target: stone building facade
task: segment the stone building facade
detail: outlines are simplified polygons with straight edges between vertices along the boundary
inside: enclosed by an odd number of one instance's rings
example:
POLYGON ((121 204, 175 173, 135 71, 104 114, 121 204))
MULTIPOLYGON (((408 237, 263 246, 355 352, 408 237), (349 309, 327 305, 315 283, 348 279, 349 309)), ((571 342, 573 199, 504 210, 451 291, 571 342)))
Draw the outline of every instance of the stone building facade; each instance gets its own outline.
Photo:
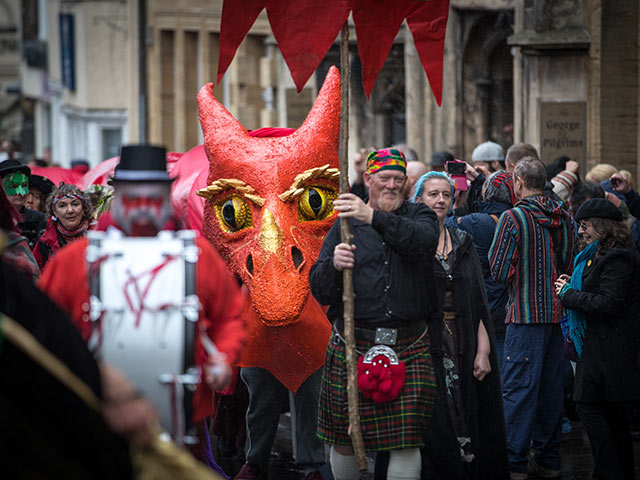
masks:
POLYGON ((601 0, 452 0, 445 48, 443 105, 439 110, 425 85, 426 77, 420 70, 409 41, 405 42, 405 70, 413 73, 406 76, 407 120, 407 142, 416 146, 425 159, 434 151, 448 149, 461 158, 469 159, 474 146, 488 139, 501 143, 505 148, 515 141, 533 143, 547 164, 563 154, 578 160, 584 173, 596 163, 608 163, 630 171, 637 181, 640 170, 639 125, 640 63, 640 20, 638 0, 605 1, 601 0))
POLYGON ((20 106, 19 86, 20 58, 20 28, 20 5, 18 0, 0 0, 0 141, 17 139, 20 137, 22 121, 22 110, 20 106))
MULTIPOLYGON (((197 116, 196 94, 203 84, 216 81, 219 35, 222 0, 93 0, 0 0, 0 12, 9 11, 11 20, 0 25, 0 109, 4 109, 0 131, 3 137, 19 140, 26 158, 39 157, 50 147, 52 163, 68 166, 73 159, 85 159, 92 165, 117 154, 122 144, 141 140, 164 145, 171 151, 187 151, 203 141, 197 116), (141 36, 139 25, 141 3, 145 5, 146 22, 141 36), (25 34, 25 18, 33 31, 33 42, 25 34), (141 42, 145 57, 146 72, 140 68, 141 42), (13 109, 15 118, 9 120, 6 111, 13 109), (140 82, 141 72, 146 75, 146 82, 140 82), (14 45, 12 52, 1 47, 14 45)), ((300 95, 296 94, 293 82, 272 37, 264 11, 240 47, 223 81, 215 87, 215 94, 248 130, 264 126, 299 126, 310 108, 316 93, 315 79, 311 80, 300 95)))
MULTIPOLYGON (((381 147, 406 141, 427 164, 432 152, 448 149, 459 158, 469 159, 475 145, 490 139, 507 147, 515 141, 534 143, 547 163, 564 154, 580 161, 585 170, 596 163, 607 162, 631 171, 637 178, 639 165, 640 23, 636 0, 451 0, 445 48, 442 107, 437 107, 408 30, 401 28, 369 100, 363 95, 354 29, 351 35, 350 153, 367 146, 381 147)), ((183 152, 203 141, 197 118, 196 93, 203 84, 216 79, 222 0, 0 0, 0 42, 0 131, 4 137, 20 131, 32 153, 38 156, 51 144, 53 161, 64 165, 74 158, 87 158, 92 165, 117 152, 119 144, 144 139, 183 152), (139 35, 140 4, 146 6, 143 36, 139 35), (141 50, 146 56, 144 72, 140 67, 141 50)), ((242 44, 215 94, 248 130, 264 126, 300 126, 330 65, 340 63, 337 42, 301 93, 297 94, 263 11, 242 44)))

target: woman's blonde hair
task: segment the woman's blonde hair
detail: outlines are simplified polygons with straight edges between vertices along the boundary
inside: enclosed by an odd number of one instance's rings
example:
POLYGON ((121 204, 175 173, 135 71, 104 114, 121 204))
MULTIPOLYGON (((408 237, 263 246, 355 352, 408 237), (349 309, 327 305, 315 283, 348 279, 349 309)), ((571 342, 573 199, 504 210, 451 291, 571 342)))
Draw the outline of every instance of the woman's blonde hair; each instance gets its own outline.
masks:
POLYGON ((613 174, 619 171, 612 165, 604 163, 600 164, 596 165, 586 174, 585 178, 587 181, 591 181, 599 183, 610 178, 613 174))

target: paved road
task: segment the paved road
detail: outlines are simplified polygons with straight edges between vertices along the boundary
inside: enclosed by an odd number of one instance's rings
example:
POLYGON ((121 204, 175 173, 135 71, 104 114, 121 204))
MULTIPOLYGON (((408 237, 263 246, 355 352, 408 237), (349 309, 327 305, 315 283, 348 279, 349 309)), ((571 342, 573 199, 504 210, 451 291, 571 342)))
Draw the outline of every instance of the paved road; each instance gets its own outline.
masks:
MULTIPOLYGON (((563 436, 561 447, 563 478, 567 480, 586 480, 591 479, 592 459, 587 437, 580 422, 573 420, 571 432, 563 436)), ((288 415, 282 415, 278 433, 271 457, 269 468, 269 480, 304 480, 304 473, 294 464, 290 440, 290 421, 288 415)), ((217 452, 214 445, 214 455, 226 472, 231 475, 235 474, 240 468, 244 460, 241 452, 230 458, 224 458, 217 452)), ((640 478, 640 441, 635 441, 634 450, 636 462, 636 478, 640 478)))

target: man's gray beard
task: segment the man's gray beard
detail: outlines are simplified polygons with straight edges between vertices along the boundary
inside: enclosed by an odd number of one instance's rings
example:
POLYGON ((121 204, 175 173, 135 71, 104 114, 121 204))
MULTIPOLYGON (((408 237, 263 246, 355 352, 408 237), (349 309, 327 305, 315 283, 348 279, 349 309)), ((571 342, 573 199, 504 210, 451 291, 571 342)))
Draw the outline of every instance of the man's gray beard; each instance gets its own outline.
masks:
POLYGON ((387 201, 378 202, 378 206, 381 211, 389 213, 394 211, 399 208, 403 201, 403 197, 400 193, 393 202, 387 201))

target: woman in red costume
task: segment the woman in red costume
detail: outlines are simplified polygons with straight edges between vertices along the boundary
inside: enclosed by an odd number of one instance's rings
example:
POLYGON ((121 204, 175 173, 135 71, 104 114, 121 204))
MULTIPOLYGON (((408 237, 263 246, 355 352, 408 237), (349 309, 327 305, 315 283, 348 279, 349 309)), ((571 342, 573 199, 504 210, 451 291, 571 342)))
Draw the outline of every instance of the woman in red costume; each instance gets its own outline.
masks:
POLYGON ((59 249, 67 244, 85 236, 88 229, 92 213, 91 203, 76 186, 62 183, 52 191, 46 202, 46 212, 51 216, 46 229, 39 241, 35 246, 33 252, 41 271, 47 263, 59 249))

